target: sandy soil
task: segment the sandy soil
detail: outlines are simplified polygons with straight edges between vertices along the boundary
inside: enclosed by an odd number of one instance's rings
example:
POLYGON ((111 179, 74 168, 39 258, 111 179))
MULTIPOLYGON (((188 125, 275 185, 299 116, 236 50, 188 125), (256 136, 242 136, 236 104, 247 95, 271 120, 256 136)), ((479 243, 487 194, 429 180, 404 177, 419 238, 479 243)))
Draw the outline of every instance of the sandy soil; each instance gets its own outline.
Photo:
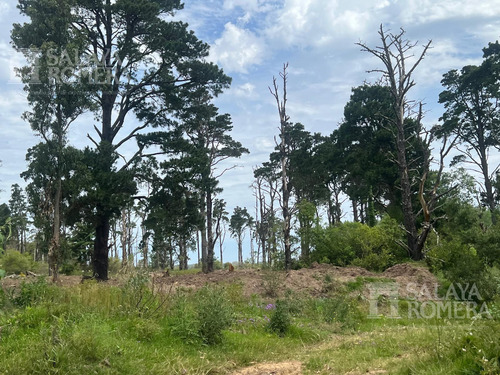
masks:
POLYGON ((270 363, 260 364, 242 369, 232 373, 232 375, 302 375, 302 364, 299 362, 283 362, 281 363, 270 363))

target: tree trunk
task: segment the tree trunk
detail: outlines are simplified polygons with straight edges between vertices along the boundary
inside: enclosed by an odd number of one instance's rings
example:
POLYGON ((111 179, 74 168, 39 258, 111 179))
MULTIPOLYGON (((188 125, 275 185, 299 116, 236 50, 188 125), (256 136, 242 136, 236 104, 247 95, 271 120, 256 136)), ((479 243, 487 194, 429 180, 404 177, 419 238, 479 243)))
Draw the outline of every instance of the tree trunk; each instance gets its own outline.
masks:
POLYGON ((58 281, 58 268, 59 266, 58 261, 60 254, 60 232, 61 224, 60 205, 62 193, 62 182, 60 176, 56 183, 56 190, 54 200, 54 214, 53 233, 48 253, 49 270, 52 277, 52 280, 54 283, 58 281))
POLYGON ((242 247, 242 235, 240 234, 238 234, 238 262, 240 267, 243 266, 243 262, 242 247))
POLYGON ((357 201, 354 199, 352 199, 352 204, 353 218, 354 222, 359 222, 358 212, 357 201))
POLYGON ((396 137, 397 157, 400 180, 402 199, 403 221, 407 239, 407 246, 410 257, 414 260, 419 260, 423 259, 423 254, 422 249, 419 249, 417 245, 417 237, 418 237, 415 219, 415 215, 413 210, 411 184, 409 174, 408 165, 406 157, 406 138, 404 128, 404 107, 401 103, 400 107, 396 107, 395 110, 397 119, 396 124, 397 132, 396 137))
POLYGON ((206 258, 207 262, 206 268, 206 272, 209 273, 214 271, 214 256, 215 240, 213 232, 213 219, 212 215, 213 209, 212 195, 211 192, 206 192, 206 213, 207 245, 207 254, 206 258))
POLYGON ((222 267, 224 266, 223 257, 223 238, 222 233, 219 238, 219 246, 220 256, 220 260, 222 267))
POLYGON ((121 214, 121 235, 122 257, 122 269, 126 269, 128 266, 128 261, 127 240, 127 221, 126 212, 125 208, 123 208, 121 214))
POLYGON ((110 225, 108 217, 104 216, 96 226, 96 234, 94 242, 93 267, 94 272, 94 276, 97 280, 104 281, 108 280, 108 240, 110 225))

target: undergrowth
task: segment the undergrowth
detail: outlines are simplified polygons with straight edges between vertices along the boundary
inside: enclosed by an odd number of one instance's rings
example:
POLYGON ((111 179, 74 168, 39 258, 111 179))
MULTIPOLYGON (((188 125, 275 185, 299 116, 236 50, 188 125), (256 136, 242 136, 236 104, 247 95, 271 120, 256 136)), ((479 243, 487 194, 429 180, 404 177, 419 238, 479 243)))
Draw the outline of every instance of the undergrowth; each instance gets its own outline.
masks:
POLYGON ((152 281, 144 274, 135 274, 120 288, 90 281, 70 288, 55 287, 42 279, 21 285, 16 290, 0 289, 0 373, 5 374, 206 374, 224 374, 257 362, 297 360, 303 362, 305 374, 324 374, 373 371, 379 369, 398 374, 498 374, 500 346, 499 311, 495 304, 490 305, 493 319, 460 320, 390 319, 367 319, 368 307, 362 293, 361 279, 354 285, 338 285, 326 277, 324 294, 317 298, 288 291, 278 300, 271 297, 256 295, 244 297, 242 285, 206 286, 199 290, 172 290, 171 286, 152 281))

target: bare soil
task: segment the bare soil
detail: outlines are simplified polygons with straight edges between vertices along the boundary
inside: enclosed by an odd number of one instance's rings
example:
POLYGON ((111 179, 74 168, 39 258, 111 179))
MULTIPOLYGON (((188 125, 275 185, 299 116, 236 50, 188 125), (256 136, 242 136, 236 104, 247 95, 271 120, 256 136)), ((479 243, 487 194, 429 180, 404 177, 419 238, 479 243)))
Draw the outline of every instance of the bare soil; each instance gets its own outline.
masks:
MULTIPOLYGON (((191 289, 196 290, 208 284, 226 285, 231 284, 240 284, 245 296, 259 295, 265 297, 278 297, 283 295, 286 290, 291 290, 295 293, 317 297, 323 296, 349 282, 355 282, 359 277, 364 278, 365 282, 372 282, 382 286, 387 285, 387 294, 396 286, 401 298, 415 297, 421 300, 428 299, 429 291, 433 291, 437 282, 436 277, 426 268, 408 264, 398 264, 381 273, 375 273, 359 267, 339 267, 323 264, 315 264, 310 268, 294 270, 287 273, 283 272, 258 269, 236 269, 232 272, 225 270, 218 270, 209 274, 197 273, 170 275, 162 273, 151 273, 152 279, 155 286, 167 290, 172 289, 191 289)), ((1 280, 1 285, 5 288, 17 287, 24 281, 36 280, 32 275, 27 277, 5 278, 1 280)), ((61 275, 58 284, 65 287, 79 285, 82 281, 82 276, 67 276, 61 275)), ((107 284, 115 286, 123 285, 127 278, 126 274, 110 279, 107 284)), ((369 291, 365 288, 363 294, 368 295, 369 291)))
POLYGON ((270 363, 260 364, 242 369, 232 373, 232 375, 302 375, 302 364, 299 362, 283 362, 281 363, 270 363))

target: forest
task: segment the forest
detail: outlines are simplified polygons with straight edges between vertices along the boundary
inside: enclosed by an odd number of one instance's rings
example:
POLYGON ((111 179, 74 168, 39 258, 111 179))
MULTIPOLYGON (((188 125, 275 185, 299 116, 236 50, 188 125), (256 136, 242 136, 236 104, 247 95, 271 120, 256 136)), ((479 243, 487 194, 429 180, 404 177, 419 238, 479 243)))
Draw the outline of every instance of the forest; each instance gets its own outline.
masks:
POLYGON ((341 119, 330 119, 340 124, 317 134, 289 116, 290 66, 285 62, 269 80, 268 95, 276 106, 274 151, 253 170, 252 193, 255 206, 228 209, 219 180, 249 154, 249 149, 231 135, 234 125, 230 113, 221 113, 214 101, 231 86, 231 79, 219 66, 207 60, 209 45, 198 39, 187 24, 173 17, 183 6, 179 0, 19 0, 18 8, 27 22, 12 25, 12 47, 24 56, 26 65, 17 67, 30 109, 22 115, 40 142, 26 151, 26 170, 19 172, 26 185, 12 184, 9 201, 0 205, 0 365, 5 373, 194 374, 341 374, 500 374, 500 171, 500 42, 484 45, 481 63, 447 71, 442 77, 439 102, 445 108, 437 124, 426 124, 424 103, 412 99, 415 76, 433 44, 412 42, 403 28, 393 31, 380 26, 376 46, 358 41, 359 53, 372 56, 378 81, 353 87, 341 119), (231 236, 237 245, 238 262, 224 262, 224 243, 231 236), (79 149, 68 140, 76 127, 84 128, 89 146, 79 149), (249 257, 243 249, 250 244, 249 257))

